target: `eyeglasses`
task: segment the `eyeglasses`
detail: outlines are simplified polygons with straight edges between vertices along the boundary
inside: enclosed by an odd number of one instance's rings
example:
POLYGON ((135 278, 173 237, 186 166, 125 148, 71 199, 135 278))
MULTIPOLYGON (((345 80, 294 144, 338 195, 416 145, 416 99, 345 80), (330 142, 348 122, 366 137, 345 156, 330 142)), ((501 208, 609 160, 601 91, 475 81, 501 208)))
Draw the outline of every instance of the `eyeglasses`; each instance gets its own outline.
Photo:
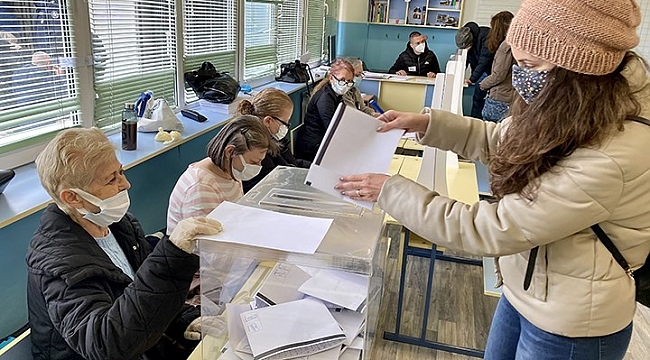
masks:
POLYGON ((271 115, 271 119, 272 118, 277 121, 286 126, 289 127, 289 125, 290 125, 288 121, 285 121, 277 117, 271 115))
POLYGON ((361 78, 361 79, 365 78, 365 71, 363 72, 361 72, 357 74, 356 75, 356 72, 354 76, 357 77, 361 78))
POLYGON ((337 81, 339 86, 350 86, 354 85, 354 81, 342 80, 337 77, 333 74, 330 75, 337 81))

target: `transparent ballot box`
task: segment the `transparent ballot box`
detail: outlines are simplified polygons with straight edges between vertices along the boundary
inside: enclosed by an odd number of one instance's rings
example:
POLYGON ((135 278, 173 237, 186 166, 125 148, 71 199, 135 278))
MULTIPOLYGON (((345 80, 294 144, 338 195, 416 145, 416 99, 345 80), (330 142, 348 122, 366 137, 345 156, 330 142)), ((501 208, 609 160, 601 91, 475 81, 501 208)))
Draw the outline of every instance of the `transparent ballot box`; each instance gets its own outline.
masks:
MULTIPOLYGON (((282 213, 321 218, 333 219, 331 226, 314 254, 296 253, 228 242, 209 240, 199 240, 202 331, 201 359, 303 359, 320 360, 339 359, 354 360, 371 358, 371 347, 376 334, 384 268, 388 246, 388 239, 382 236, 384 213, 376 207, 371 211, 343 201, 305 185, 306 169, 278 167, 239 200, 237 204, 282 213)), ((292 228, 269 228, 267 232, 290 233, 292 228)), ((255 227, 255 219, 246 219, 251 225, 255 227)))

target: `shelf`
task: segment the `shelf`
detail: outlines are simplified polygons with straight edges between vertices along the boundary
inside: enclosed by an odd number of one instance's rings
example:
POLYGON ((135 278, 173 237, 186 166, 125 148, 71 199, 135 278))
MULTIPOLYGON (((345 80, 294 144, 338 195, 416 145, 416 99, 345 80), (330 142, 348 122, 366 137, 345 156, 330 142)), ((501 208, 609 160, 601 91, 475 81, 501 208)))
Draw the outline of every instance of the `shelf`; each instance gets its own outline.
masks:
POLYGON ((432 28, 449 29, 457 30, 460 28, 458 27, 445 26, 433 25, 428 25, 408 24, 404 24, 382 23, 372 22, 367 24, 371 25, 390 26, 412 27, 432 28))
POLYGON ((433 11, 450 12, 461 12, 461 10, 460 9, 450 8, 427 8, 427 11, 433 11))

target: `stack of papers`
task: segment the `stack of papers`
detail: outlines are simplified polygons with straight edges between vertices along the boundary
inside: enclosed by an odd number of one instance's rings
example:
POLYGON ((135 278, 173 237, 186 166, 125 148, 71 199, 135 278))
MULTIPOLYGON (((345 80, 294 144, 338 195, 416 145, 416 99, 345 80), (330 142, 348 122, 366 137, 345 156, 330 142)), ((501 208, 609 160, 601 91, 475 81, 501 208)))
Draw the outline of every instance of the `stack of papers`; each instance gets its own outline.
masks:
POLYGON ((287 359, 319 353, 332 348, 338 348, 347 338, 334 318, 328 310, 321 302, 310 299, 304 299, 245 312, 240 315, 251 351, 255 360, 272 360, 287 359))
POLYGON ((198 102, 201 108, 211 110, 218 113, 224 114, 228 114, 232 115, 237 113, 238 107, 240 102, 245 99, 249 101, 252 97, 248 95, 240 93, 237 97, 233 102, 229 104, 215 103, 202 99, 198 102))

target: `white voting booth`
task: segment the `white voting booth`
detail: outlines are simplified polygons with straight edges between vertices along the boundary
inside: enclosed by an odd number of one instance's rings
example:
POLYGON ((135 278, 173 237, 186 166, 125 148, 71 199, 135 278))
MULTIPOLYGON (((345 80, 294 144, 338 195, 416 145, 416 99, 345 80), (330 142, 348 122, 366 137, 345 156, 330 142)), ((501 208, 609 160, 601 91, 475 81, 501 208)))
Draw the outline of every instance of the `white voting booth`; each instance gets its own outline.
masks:
MULTIPOLYGON (((456 114, 462 115, 462 97, 465 79, 467 49, 459 49, 456 54, 452 55, 447 64, 446 72, 437 75, 434 90, 431 109, 435 109, 446 110, 456 114)), ((458 158, 456 154, 450 151, 444 151, 433 147, 425 146, 423 153, 422 164, 417 178, 417 182, 426 187, 439 193, 444 196, 448 196, 448 192, 446 176, 446 171, 447 167, 458 168, 458 158)))

